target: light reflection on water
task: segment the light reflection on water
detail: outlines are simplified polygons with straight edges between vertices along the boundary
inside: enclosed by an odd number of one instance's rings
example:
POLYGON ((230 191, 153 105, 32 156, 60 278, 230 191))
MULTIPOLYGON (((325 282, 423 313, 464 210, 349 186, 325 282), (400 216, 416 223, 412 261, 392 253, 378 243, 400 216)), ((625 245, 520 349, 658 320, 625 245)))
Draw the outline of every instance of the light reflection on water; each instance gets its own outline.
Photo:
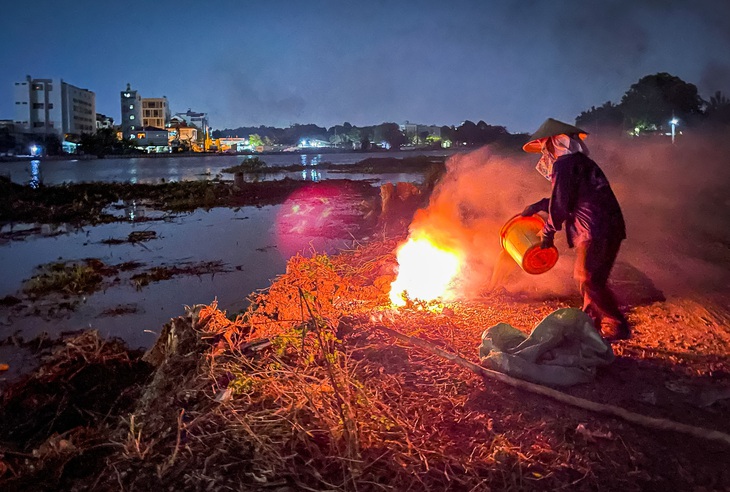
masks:
POLYGON ((31 178, 28 184, 32 188, 38 188, 43 183, 40 171, 41 169, 41 164, 39 160, 32 160, 30 163, 31 169, 30 174, 31 172, 31 178))

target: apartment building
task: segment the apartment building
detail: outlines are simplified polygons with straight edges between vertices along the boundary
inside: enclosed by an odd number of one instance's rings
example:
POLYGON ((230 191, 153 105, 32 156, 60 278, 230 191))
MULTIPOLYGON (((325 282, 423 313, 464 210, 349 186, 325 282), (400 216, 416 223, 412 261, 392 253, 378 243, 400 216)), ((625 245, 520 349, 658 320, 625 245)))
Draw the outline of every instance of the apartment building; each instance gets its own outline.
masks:
POLYGON ((79 135, 83 133, 94 133, 96 129, 96 114, 95 93, 91 91, 71 85, 58 78, 43 79, 27 76, 24 81, 15 82, 14 87, 15 116, 14 123, 16 130, 21 133, 43 135, 56 134, 62 141, 67 134, 79 135))
POLYGON ((142 98, 142 114, 143 127, 152 127, 162 129, 166 128, 170 122, 170 111, 167 99, 164 96, 160 98, 142 98))

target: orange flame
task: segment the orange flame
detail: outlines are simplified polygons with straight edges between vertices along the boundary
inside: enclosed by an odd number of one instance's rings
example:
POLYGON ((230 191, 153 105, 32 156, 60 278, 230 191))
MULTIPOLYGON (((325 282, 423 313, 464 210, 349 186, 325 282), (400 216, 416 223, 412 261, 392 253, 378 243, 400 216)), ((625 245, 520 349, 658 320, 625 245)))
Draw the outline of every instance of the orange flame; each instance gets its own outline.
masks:
POLYGON ((451 284, 458 274, 462 263, 461 255, 456 251, 439 245, 425 234, 419 234, 417 238, 412 237, 397 250, 398 272, 396 280, 391 284, 390 299, 392 303, 397 306, 405 305, 404 294, 410 299, 428 301, 449 297, 451 284))

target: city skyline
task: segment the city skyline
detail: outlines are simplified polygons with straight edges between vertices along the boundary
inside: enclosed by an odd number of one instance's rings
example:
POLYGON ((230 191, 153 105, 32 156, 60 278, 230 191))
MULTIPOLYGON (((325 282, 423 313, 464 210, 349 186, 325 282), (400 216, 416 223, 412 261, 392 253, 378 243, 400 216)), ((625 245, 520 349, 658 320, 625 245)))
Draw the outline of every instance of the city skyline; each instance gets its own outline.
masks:
POLYGON ((58 78, 96 93, 96 111, 120 121, 120 94, 128 83, 145 98, 167 97, 172 114, 192 110, 207 113, 213 129, 260 125, 282 127, 298 123, 329 127, 346 122, 359 126, 408 120, 423 124, 454 125, 470 120, 505 126, 512 133, 532 131, 548 116, 572 122, 580 112, 608 101, 618 102, 630 86, 644 76, 665 71, 695 85, 705 100, 716 91, 730 92, 730 3, 706 0, 690 3, 671 0, 589 2, 478 2, 470 1, 397 3, 318 0, 304 6, 282 1, 238 3, 212 0, 206 4, 160 1, 145 6, 103 5, 84 0, 62 3, 40 0, 30 8, 14 3, 7 6, 0 27, 0 45, 6 66, 0 75, 0 119, 13 119, 12 85, 28 76, 58 78))

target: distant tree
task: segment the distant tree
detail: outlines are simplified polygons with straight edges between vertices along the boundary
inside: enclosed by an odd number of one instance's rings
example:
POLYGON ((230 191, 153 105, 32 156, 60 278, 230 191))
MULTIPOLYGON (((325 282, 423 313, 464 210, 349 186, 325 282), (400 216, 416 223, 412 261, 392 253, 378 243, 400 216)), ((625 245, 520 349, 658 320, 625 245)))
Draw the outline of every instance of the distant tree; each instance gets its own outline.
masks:
POLYGON ((664 72, 643 77, 636 83, 632 85, 622 98, 620 106, 625 118, 625 122, 632 128, 642 125, 663 129, 674 116, 686 122, 696 121, 702 113, 703 102, 698 93, 696 86, 685 82, 673 75, 664 72))
POLYGON ((366 135, 364 136, 363 136, 360 142, 361 146, 360 147, 361 150, 365 151, 370 150, 371 146, 371 142, 369 137, 366 135))
POLYGON ((259 147, 264 145, 264 142, 262 138, 261 138, 259 134, 250 134, 249 137, 249 145, 254 148, 259 147))
POLYGON ((137 151, 135 143, 128 139, 118 139, 116 130, 110 128, 99 129, 95 134, 81 134, 76 141, 79 145, 79 151, 85 154, 101 157, 111 154, 125 154, 137 151))
POLYGON ((54 156, 63 154, 63 149, 61 139, 55 134, 51 133, 44 136, 43 140, 44 154, 54 156))
POLYGON ((455 141, 466 144, 471 145, 475 144, 478 139, 478 134, 479 132, 476 124, 469 120, 465 120, 460 126, 456 128, 455 135, 455 141))
POLYGON ((14 136, 10 132, 8 128, 2 127, 4 128, 0 128, 0 152, 7 152, 15 149, 16 145, 16 140, 14 136))
POLYGON ((714 95, 711 96, 706 108, 707 123, 710 125, 730 125, 730 100, 724 95, 720 91, 716 91, 714 95))
POLYGON ((354 142, 359 142, 362 140, 362 136, 361 131, 358 127, 352 126, 351 126, 346 135, 349 142, 356 143, 354 142))
POLYGON ((455 133, 455 128, 450 126, 442 126, 440 129, 441 136, 442 140, 447 141, 451 141, 451 142, 455 141, 456 134, 455 133))
POLYGON ((401 145, 406 144, 406 137, 400 130, 399 125, 395 123, 383 123, 373 128, 374 140, 378 143, 384 141, 388 143, 391 149, 399 149, 401 145))
POLYGON ((576 125, 585 130, 596 130, 599 128, 607 128, 621 130, 624 122, 624 114, 620 106, 618 106, 607 100, 602 106, 597 108, 593 105, 590 110, 582 112, 576 119, 576 125))

